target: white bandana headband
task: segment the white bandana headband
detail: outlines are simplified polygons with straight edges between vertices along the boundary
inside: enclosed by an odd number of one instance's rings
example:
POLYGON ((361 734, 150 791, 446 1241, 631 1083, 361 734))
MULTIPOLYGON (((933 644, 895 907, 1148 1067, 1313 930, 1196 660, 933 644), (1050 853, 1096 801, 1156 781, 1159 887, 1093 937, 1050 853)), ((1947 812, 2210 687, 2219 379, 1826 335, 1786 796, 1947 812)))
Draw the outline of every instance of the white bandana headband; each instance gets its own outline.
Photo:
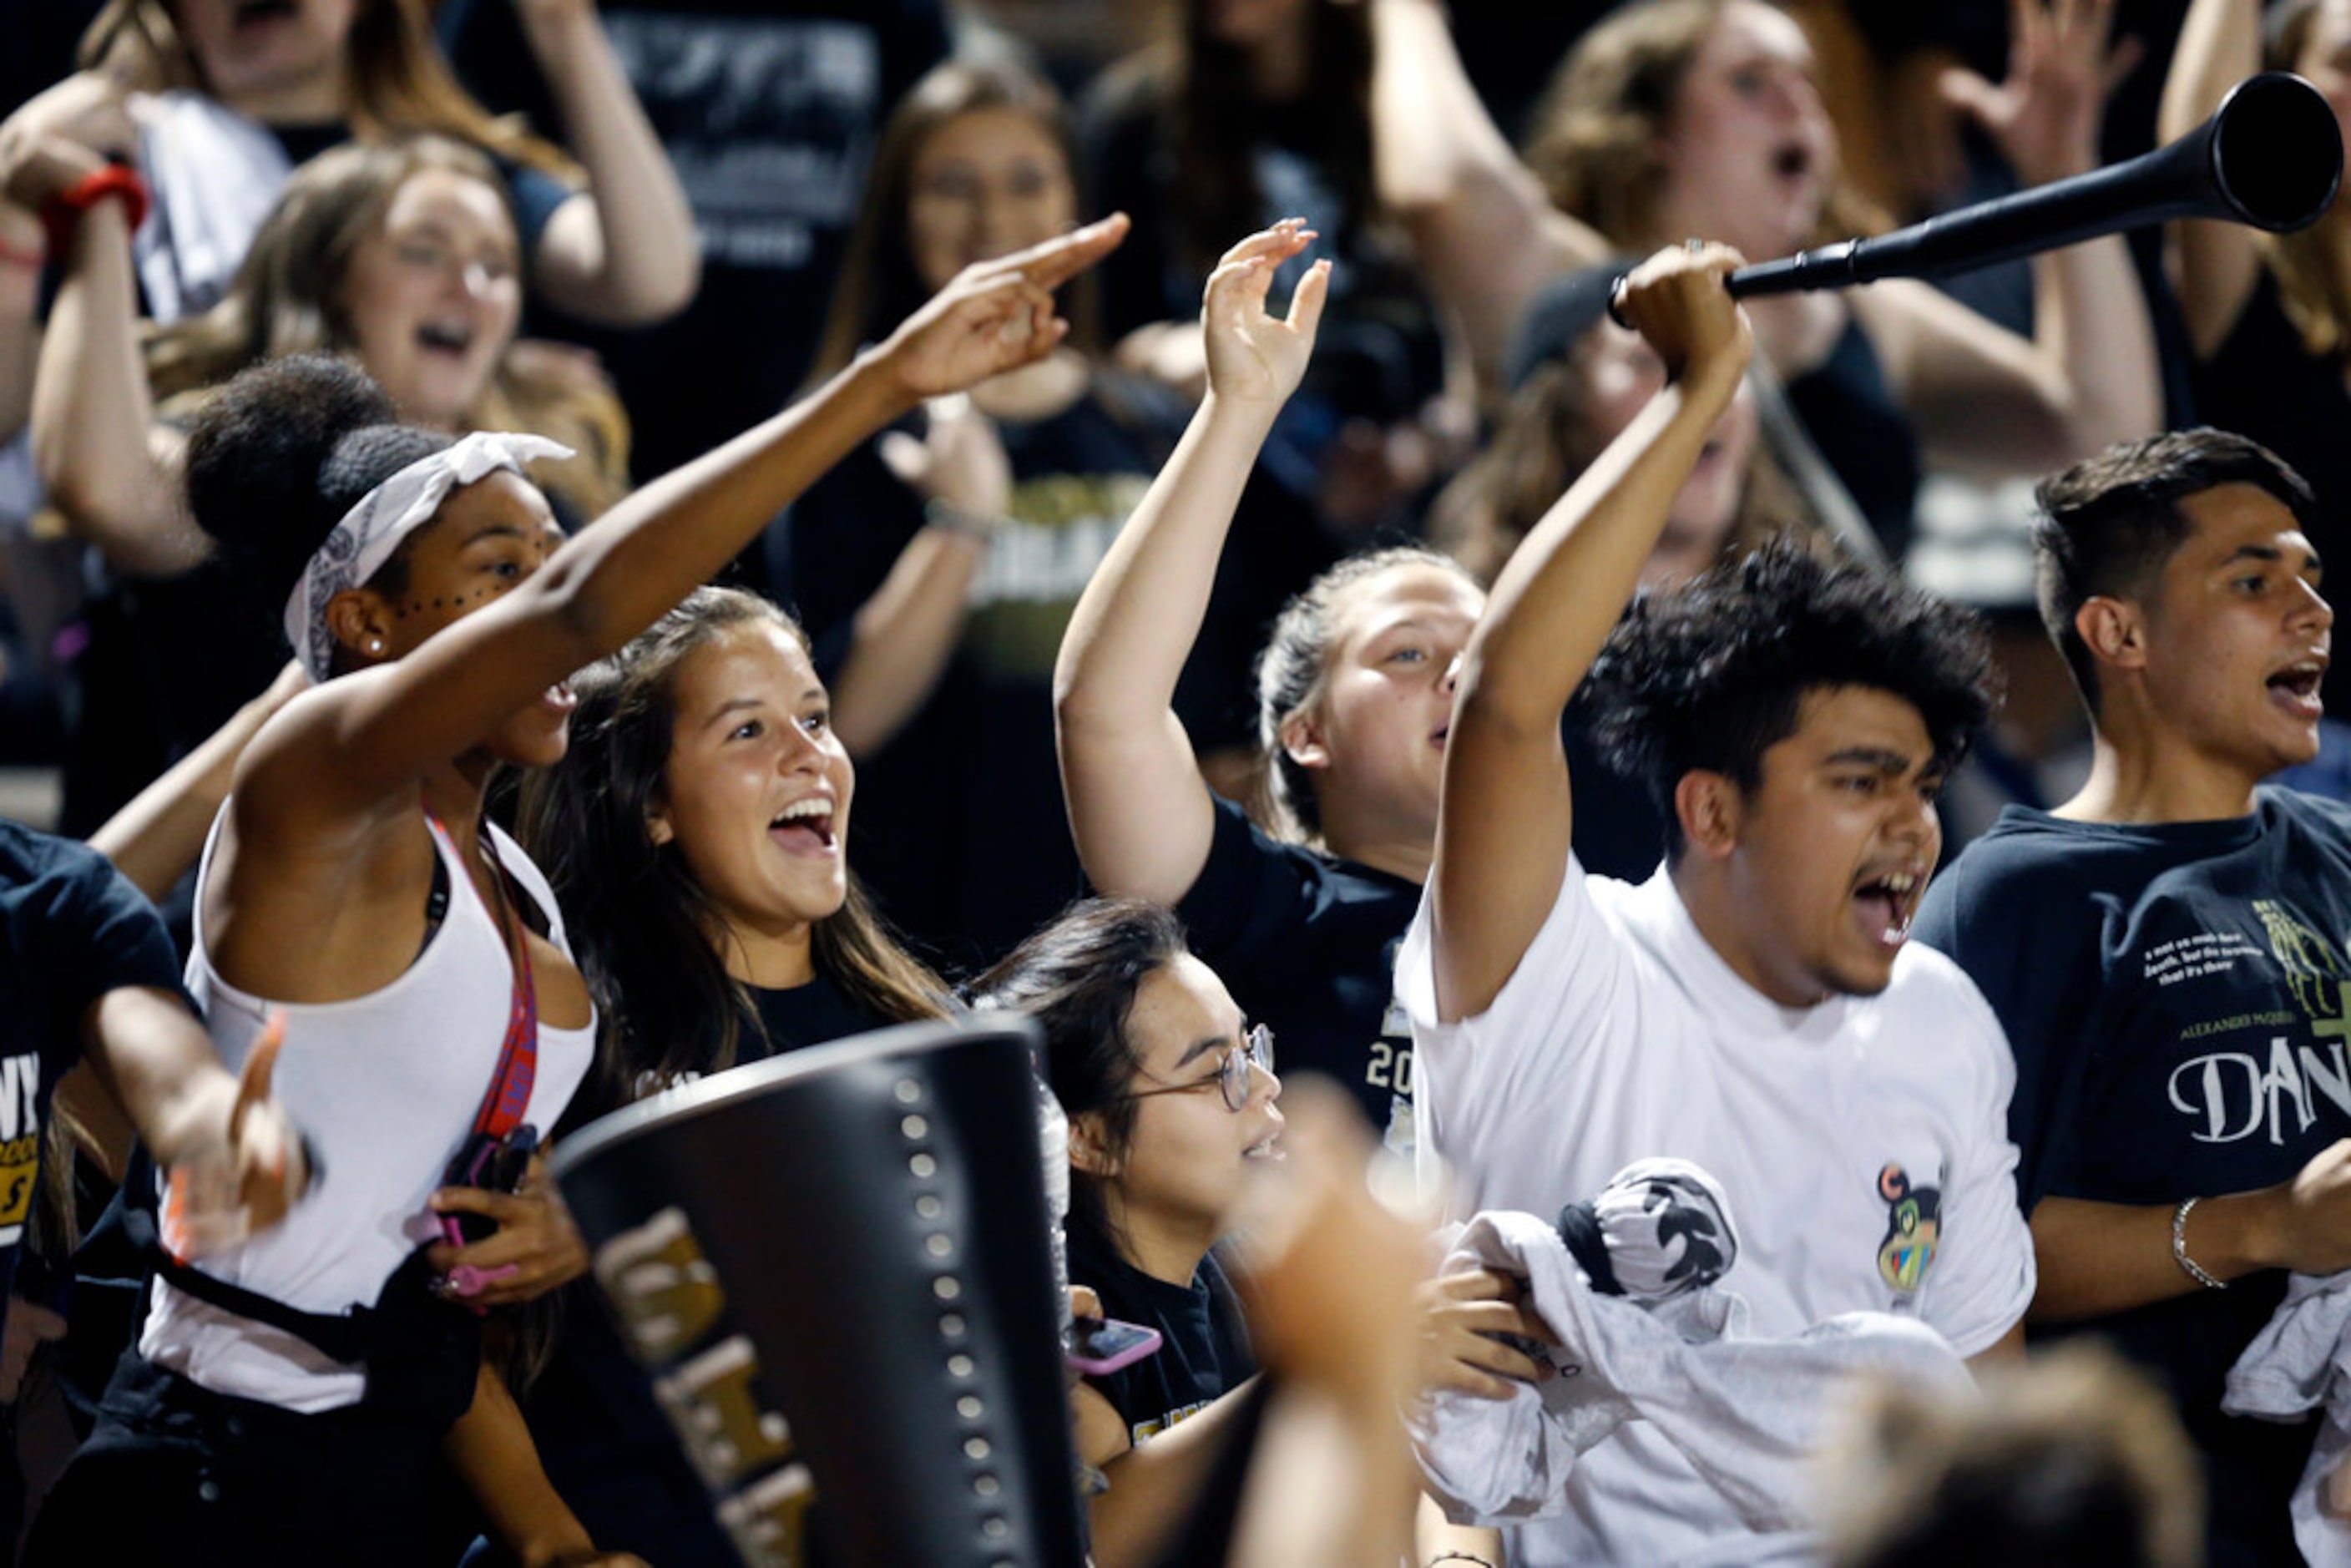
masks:
POLYGON ((475 432, 448 447, 402 468, 368 493, 346 513, 314 553, 289 595, 284 613, 285 634, 314 682, 328 680, 336 641, 326 621, 327 605, 339 593, 364 583, 388 560, 409 534, 434 517, 450 493, 503 469, 521 474, 525 464, 543 458, 564 459, 573 455, 573 449, 538 435, 475 432))

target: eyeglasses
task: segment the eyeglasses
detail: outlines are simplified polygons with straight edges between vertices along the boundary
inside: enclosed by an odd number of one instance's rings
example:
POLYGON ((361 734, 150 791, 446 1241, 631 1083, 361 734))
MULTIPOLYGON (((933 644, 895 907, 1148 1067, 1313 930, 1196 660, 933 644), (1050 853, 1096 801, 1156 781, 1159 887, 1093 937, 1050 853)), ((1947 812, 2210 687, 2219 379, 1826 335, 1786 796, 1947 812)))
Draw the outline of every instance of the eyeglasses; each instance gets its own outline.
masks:
POLYGON ((1194 1092, 1217 1087, 1229 1111, 1237 1113, 1247 1108, 1253 1086, 1251 1066, 1261 1068, 1270 1076, 1274 1071, 1274 1048, 1272 1032, 1266 1025, 1259 1024, 1248 1031, 1241 1049, 1228 1050, 1217 1074, 1195 1082, 1134 1092, 1127 1097, 1135 1100, 1159 1095, 1194 1092))

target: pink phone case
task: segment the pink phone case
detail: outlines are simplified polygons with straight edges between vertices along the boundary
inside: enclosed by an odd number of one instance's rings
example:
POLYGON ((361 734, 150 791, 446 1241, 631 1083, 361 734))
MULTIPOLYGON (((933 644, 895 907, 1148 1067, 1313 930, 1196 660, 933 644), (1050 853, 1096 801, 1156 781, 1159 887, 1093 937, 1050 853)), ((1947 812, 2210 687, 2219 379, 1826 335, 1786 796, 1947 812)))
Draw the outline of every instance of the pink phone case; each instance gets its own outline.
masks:
POLYGON ((1078 1320, 1075 1345, 1068 1358, 1070 1364, 1084 1375, 1100 1375, 1119 1370, 1159 1351, 1163 1337, 1157 1330, 1113 1319, 1078 1320))

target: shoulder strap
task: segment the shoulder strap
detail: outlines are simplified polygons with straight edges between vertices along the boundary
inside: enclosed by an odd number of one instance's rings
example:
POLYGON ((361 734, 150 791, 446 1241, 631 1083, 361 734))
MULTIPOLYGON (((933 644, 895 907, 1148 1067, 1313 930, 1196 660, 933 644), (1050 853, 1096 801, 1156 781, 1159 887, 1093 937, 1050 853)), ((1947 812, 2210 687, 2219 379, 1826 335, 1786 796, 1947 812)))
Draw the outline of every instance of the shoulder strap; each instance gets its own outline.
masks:
MULTIPOLYGON (((496 1069, 473 1124, 473 1132, 498 1142, 523 1123, 535 1082, 538 1051, 538 1030, 534 981, 525 933, 514 907, 516 901, 508 877, 486 821, 481 837, 482 847, 500 892, 500 908, 491 912, 507 943, 512 977, 508 1022, 496 1069)), ((447 839, 447 831, 428 807, 423 813, 436 839, 447 839)))

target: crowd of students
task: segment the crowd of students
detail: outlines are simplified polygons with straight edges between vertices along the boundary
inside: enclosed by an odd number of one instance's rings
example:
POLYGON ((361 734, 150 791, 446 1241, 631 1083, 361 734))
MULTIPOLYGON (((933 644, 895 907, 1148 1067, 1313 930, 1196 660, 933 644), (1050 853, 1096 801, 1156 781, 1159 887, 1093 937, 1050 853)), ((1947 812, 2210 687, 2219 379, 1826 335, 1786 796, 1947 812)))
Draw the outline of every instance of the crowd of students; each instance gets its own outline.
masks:
POLYGON ((2206 222, 2053 250, 1961 300, 1917 281, 1735 304, 1731 269, 1918 212, 1950 182, 1841 152, 1930 122, 2024 185, 2086 171, 2127 141, 2133 93, 2176 135, 2261 64, 2307 75, 2351 127, 2351 5, 2193 0, 2117 40, 2114 0, 2026 0, 1907 33, 1831 1, 1645 0, 1580 9, 1542 94, 1497 60, 1480 6, 1424 0, 1166 0, 1113 29, 1068 5, 679 6, 637 0, 110 0, 18 27, 18 102, 0 123, 0 711, 24 719, 0 756, 59 770, 62 836, 0 823, 0 1239, 7 1267, 0 1541, 26 1561, 732 1563, 740 1553, 595 1289, 547 1154, 592 1119, 704 1076, 901 1022, 1024 1014, 1068 1127, 1067 1260, 1084 1311, 1155 1330, 1154 1354, 1031 1396, 1068 1405, 1099 1564, 2061 1562, 2351 1562, 2335 1467, 2351 1447, 2351 844, 2320 559, 2339 533, 2351 243, 2340 209, 2285 239, 2206 222), (1955 597, 1929 564, 1954 492, 1992 510, 2014 588, 1955 597), (1408 1218, 1361 1179, 1373 1146, 1420 1192, 1408 1218), (2132 1367, 2035 1346, 2092 1336, 2132 1367))

